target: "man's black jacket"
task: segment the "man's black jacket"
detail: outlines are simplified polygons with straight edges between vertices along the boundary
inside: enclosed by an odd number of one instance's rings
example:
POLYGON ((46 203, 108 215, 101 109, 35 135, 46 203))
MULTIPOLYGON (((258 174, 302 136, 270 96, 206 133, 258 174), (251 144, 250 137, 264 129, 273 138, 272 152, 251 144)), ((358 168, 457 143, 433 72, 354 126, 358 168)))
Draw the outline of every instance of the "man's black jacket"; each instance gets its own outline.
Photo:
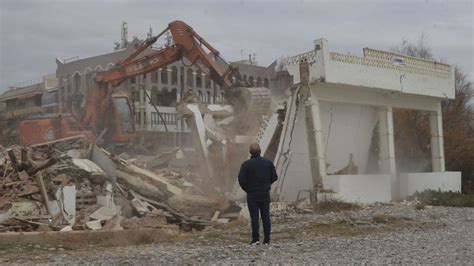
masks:
POLYGON ((271 161, 259 156, 252 156, 249 160, 245 161, 241 166, 238 178, 240 186, 244 191, 248 193, 257 192, 268 192, 271 188, 271 184, 275 182, 278 178, 276 172, 275 167, 271 161))

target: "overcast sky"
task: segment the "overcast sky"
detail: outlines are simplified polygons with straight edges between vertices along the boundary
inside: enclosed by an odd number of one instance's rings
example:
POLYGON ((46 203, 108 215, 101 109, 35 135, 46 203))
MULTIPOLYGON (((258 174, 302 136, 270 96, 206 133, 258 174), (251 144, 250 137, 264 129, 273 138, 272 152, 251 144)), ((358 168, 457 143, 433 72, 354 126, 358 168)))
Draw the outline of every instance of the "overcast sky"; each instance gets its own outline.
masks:
POLYGON ((472 1, 435 1, 429 0, 383 1, 379 0, 367 1, 190 1, 107 1, 67 0, 58 1, 42 0, 0 0, 1 31, 0 36, 1 40, 0 91, 20 82, 38 79, 44 74, 54 73, 56 69, 55 58, 64 59, 76 56, 83 58, 112 51, 114 42, 120 40, 120 27, 123 20, 127 21, 129 28, 129 37, 134 36, 145 38, 150 24, 156 34, 166 27, 167 23, 174 20, 184 20, 220 51, 224 58, 230 61, 240 60, 242 48, 244 55, 255 53, 259 64, 266 65, 282 56, 293 55, 310 50, 314 39, 323 37, 328 39, 330 50, 361 55, 363 47, 387 50, 400 43, 402 39, 415 40, 424 33, 436 57, 451 64, 459 64, 473 78, 474 45, 473 6, 472 1))

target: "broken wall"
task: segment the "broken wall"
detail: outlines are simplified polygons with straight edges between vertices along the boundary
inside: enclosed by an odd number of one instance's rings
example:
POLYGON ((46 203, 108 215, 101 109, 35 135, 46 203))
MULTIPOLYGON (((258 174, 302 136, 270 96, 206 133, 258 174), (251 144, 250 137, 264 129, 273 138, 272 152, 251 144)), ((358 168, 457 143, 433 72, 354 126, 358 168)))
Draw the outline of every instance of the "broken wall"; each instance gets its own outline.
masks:
POLYGON ((369 155, 369 150, 374 128, 377 121, 377 113, 374 107, 351 104, 344 104, 325 102, 320 102, 320 114, 322 125, 323 139, 327 169, 327 173, 331 174, 340 171, 348 165, 350 154, 353 154, 353 161, 358 169, 358 174, 362 174, 366 173, 369 155))

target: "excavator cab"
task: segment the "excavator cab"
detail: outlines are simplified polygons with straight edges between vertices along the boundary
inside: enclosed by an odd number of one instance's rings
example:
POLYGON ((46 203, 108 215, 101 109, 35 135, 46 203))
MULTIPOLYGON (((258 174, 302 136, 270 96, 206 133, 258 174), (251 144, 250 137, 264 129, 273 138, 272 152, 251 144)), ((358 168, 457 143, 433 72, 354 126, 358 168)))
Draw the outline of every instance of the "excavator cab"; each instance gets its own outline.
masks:
MULTIPOLYGON (((109 139, 113 142, 116 143, 130 142, 134 139, 136 134, 134 113, 131 107, 132 106, 129 98, 126 93, 119 92, 112 94, 111 99, 111 106, 110 110, 112 115, 109 127, 111 128, 108 135, 106 132, 106 136, 109 135, 109 139)), ((106 140, 107 143, 107 137, 106 140)))

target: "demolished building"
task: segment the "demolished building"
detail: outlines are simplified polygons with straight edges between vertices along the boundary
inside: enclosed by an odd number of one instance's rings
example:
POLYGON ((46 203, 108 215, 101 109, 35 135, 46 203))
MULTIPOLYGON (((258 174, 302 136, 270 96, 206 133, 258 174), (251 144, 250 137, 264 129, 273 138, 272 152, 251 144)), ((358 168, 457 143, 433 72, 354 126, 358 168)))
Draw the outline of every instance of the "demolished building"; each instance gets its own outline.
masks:
POLYGON ((324 39, 314 40, 313 49, 309 52, 286 58, 282 62, 297 84, 288 90, 289 98, 286 102, 286 114, 278 145, 275 161, 280 178, 273 192, 276 199, 293 201, 310 191, 332 191, 342 200, 365 203, 398 200, 419 191, 430 189, 445 191, 461 191, 461 172, 449 172, 445 170, 441 101, 454 98, 454 67, 443 63, 367 48, 363 48, 363 56, 348 55, 329 51, 328 41, 324 39), (406 109, 427 111, 430 115, 431 145, 431 172, 405 172, 397 166, 395 155, 393 113, 395 109, 406 109), (378 139, 378 155, 375 159, 375 170, 369 167, 369 150, 374 138, 378 139))

